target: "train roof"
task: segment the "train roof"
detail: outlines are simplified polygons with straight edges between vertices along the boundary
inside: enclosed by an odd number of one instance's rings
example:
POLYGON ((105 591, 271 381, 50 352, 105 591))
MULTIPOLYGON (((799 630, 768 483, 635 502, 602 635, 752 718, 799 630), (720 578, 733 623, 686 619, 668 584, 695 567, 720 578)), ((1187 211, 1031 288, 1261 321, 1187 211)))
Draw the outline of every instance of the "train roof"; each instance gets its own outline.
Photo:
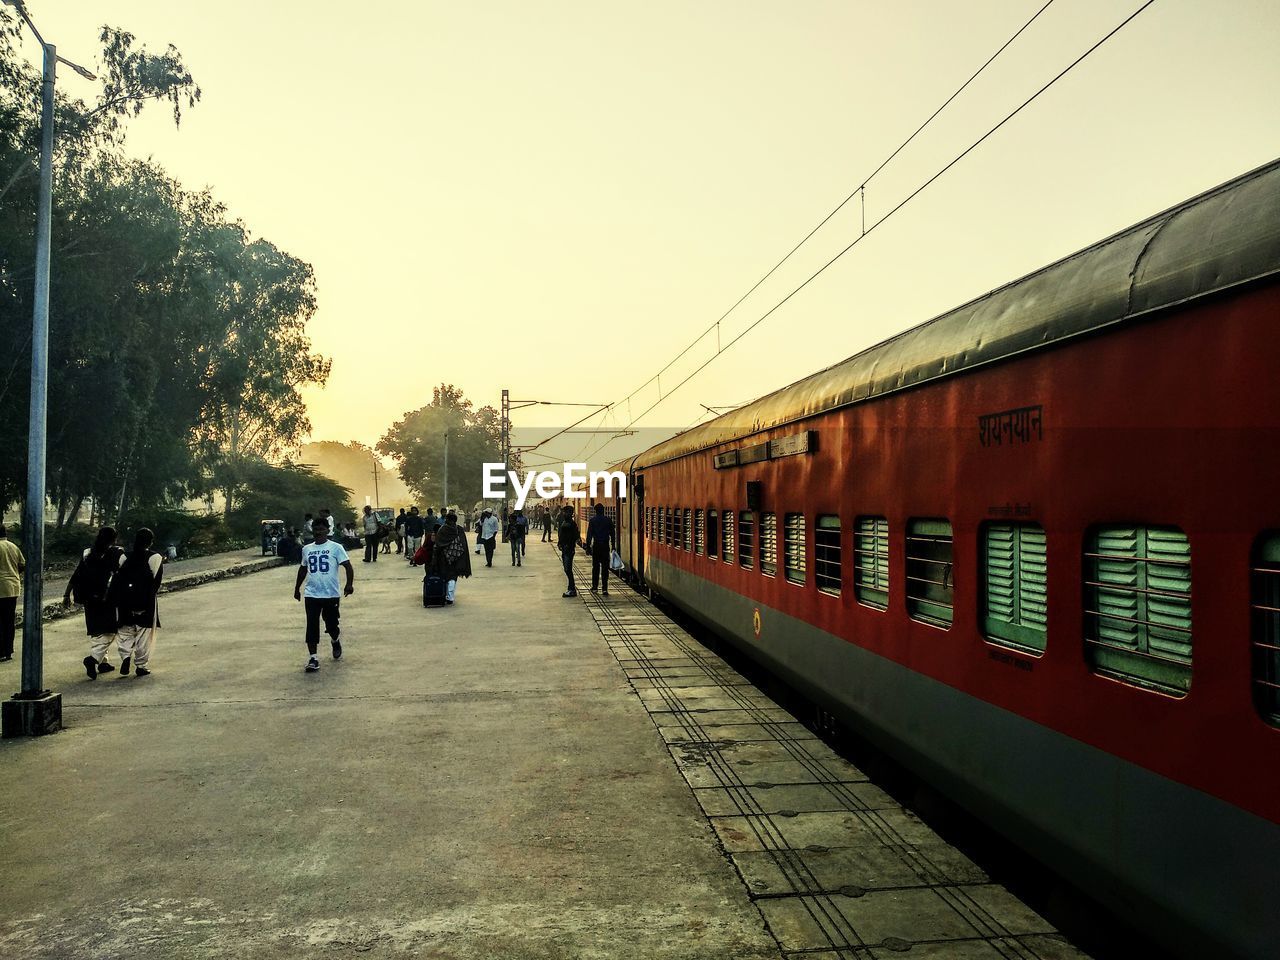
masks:
POLYGON ((650 448, 635 459, 634 469, 641 469, 837 408, 914 387, 1128 321, 1280 272, 1280 160, 1276 160, 1171 208, 1076 253, 862 351, 845 360, 650 448))

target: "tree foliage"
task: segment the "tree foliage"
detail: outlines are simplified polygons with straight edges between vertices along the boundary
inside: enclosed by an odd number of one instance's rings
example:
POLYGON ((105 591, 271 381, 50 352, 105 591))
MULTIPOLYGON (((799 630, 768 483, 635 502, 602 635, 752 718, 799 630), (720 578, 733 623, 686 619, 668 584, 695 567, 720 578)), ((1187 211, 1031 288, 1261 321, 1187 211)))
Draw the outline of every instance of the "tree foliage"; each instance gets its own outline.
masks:
MULTIPOLYGON (((187 191, 155 163, 128 158, 123 149, 127 120, 155 101, 171 107, 175 123, 200 99, 200 91, 175 48, 151 55, 126 31, 103 27, 99 88, 90 103, 67 95, 61 88, 84 83, 73 76, 58 84, 51 264, 48 448, 49 491, 62 519, 73 519, 87 497, 114 508, 132 503, 157 504, 222 491, 233 513, 261 462, 290 455, 310 428, 299 387, 327 380, 330 361, 312 352, 305 328, 317 305, 312 268, 253 234, 206 191, 187 191)), ((0 446, 11 454, 0 461, 0 508, 16 500, 24 488, 39 149, 40 70, 20 57, 16 43, 18 24, 7 7, 0 7, 0 446)))
POLYGON ((433 399, 427 406, 408 412, 388 429, 377 445, 377 450, 395 461, 402 480, 420 499, 429 504, 442 502, 444 495, 445 433, 448 433, 448 496, 451 503, 468 505, 482 499, 482 463, 500 461, 500 414, 492 405, 473 410, 473 404, 451 383, 433 388, 433 399))

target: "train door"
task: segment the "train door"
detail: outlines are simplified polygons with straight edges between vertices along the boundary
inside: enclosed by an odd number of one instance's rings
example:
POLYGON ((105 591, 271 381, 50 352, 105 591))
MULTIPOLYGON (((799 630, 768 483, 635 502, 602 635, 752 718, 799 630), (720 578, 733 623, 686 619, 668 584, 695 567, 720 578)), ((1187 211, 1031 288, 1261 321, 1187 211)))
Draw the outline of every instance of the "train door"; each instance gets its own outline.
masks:
POLYGON ((637 584, 643 584, 645 580, 645 532, 644 519, 645 515, 643 474, 633 474, 631 479, 630 494, 628 498, 633 544, 634 572, 637 584))

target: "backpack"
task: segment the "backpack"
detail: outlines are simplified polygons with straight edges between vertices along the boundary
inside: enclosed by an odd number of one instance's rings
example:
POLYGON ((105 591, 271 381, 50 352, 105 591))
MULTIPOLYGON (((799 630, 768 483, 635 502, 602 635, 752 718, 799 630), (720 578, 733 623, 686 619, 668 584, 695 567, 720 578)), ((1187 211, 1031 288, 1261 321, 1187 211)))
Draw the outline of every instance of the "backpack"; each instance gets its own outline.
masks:
POLYGON ((90 602, 101 603, 107 599, 113 574, 118 564, 120 553, 117 548, 109 548, 100 556, 91 555, 82 558, 72 577, 72 590, 74 602, 82 605, 90 602))
POLYGON ((112 584, 112 591, 115 596, 115 605, 122 615, 140 616, 153 608, 155 596, 155 574, 150 570, 149 559, 155 552, 149 550, 144 552, 131 552, 114 577, 112 584))

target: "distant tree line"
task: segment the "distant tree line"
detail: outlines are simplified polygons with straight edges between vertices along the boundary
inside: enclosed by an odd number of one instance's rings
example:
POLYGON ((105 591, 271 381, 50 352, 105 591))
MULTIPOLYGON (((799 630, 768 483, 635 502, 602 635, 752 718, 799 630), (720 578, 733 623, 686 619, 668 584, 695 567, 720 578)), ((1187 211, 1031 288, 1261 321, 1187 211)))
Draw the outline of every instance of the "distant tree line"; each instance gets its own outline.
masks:
MULTIPOLYGON (((315 484, 297 472, 267 478, 292 453, 311 427, 299 388, 327 381, 331 361, 312 351, 305 327, 317 307, 313 268, 253 234, 206 191, 185 190, 156 163, 130 158, 123 150, 127 120, 152 103, 170 108, 176 125, 201 94, 174 47, 153 55, 122 30, 104 27, 98 89, 89 101, 67 93, 93 86, 64 73, 56 109, 51 275, 48 442, 48 490, 60 527, 80 517, 85 502, 101 504, 107 521, 132 506, 172 504, 222 494, 228 519, 251 502, 253 483, 279 494, 279 483, 297 479, 302 490, 315 484)), ((40 71, 18 54, 18 25, 9 8, 0 5, 0 452, 0 509, 22 498, 25 487, 39 141, 40 71)))

